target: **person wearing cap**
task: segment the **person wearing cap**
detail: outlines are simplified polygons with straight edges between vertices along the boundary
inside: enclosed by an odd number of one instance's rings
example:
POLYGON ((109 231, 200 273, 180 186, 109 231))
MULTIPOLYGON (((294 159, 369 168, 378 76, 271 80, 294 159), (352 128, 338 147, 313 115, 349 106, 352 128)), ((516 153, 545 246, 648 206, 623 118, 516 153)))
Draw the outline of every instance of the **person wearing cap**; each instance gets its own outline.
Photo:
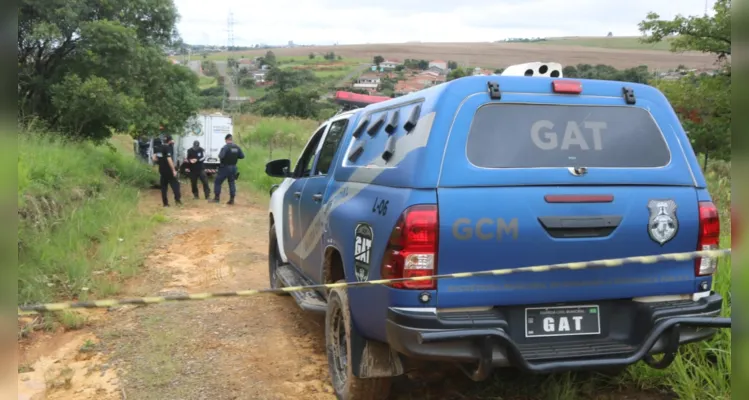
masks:
POLYGON ((195 200, 199 199, 199 194, 197 182, 199 178, 202 184, 206 200, 210 199, 210 190, 203 163, 206 157, 204 149, 200 145, 199 141, 195 140, 191 148, 187 150, 187 155, 189 175, 191 182, 191 188, 195 200))
POLYGON ((181 200, 180 185, 177 177, 177 173, 172 156, 172 150, 174 142, 171 136, 167 135, 163 144, 157 147, 154 139, 154 150, 153 159, 158 165, 160 176, 160 182, 163 206, 168 208, 169 204, 167 195, 168 187, 171 186, 176 204, 181 205, 181 200))
POLYGON ((230 199, 227 204, 234 204, 236 192, 235 182, 237 175, 237 163, 239 159, 244 159, 245 156, 240 147, 233 143, 233 138, 231 134, 227 134, 225 138, 226 143, 219 153, 219 157, 220 163, 217 175, 214 184, 214 202, 220 202, 221 186, 224 180, 228 179, 229 183, 230 199))

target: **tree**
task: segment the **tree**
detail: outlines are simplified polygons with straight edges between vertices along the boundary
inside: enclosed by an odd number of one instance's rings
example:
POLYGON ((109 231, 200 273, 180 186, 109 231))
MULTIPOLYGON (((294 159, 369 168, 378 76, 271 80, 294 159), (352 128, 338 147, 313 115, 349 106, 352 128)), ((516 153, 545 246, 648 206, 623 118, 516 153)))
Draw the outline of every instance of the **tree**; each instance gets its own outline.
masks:
POLYGON ((264 64, 266 64, 272 67, 277 65, 277 60, 275 55, 270 49, 263 58, 262 60, 264 64))
POLYGON ((718 60, 723 62, 723 70, 714 76, 699 76, 689 75, 676 81, 659 82, 658 86, 666 95, 677 112, 695 150, 703 154, 706 166, 709 157, 730 159, 731 140, 730 135, 731 116, 730 99, 731 86, 730 65, 726 56, 731 56, 731 0, 718 0, 713 4, 714 16, 695 16, 685 17, 679 14, 671 21, 660 19, 659 15, 651 12, 639 26, 645 37, 643 41, 647 43, 654 43, 665 39, 672 35, 678 35, 670 39, 671 51, 698 51, 715 54, 718 60))
POLYGON ((464 77, 468 75, 467 71, 460 67, 453 69, 448 75, 447 79, 448 81, 461 78, 462 77, 464 77))
POLYGON ((660 81, 656 86, 665 94, 676 111, 695 151, 702 154, 706 166, 709 158, 715 158, 727 160, 731 159, 731 138, 730 134, 731 110, 730 77, 725 75, 712 76, 695 76, 692 74, 679 80, 660 81))
POLYGON ((448 69, 454 69, 458 68, 458 65, 456 61, 448 61, 447 65, 448 69))
POLYGON ((646 19, 639 24, 639 28, 645 37, 641 40, 645 43, 656 43, 672 36, 670 43, 671 51, 698 51, 715 54, 721 61, 731 54, 731 0, 717 0, 712 7, 716 14, 711 17, 706 15, 701 17, 695 16, 685 17, 679 14, 672 20, 661 20, 659 14, 652 12, 648 13, 646 19))
POLYGON ((308 56, 310 60, 315 59, 315 54, 311 52, 310 54, 309 52, 309 56, 308 56))
POLYGON ((247 89, 251 89, 255 87, 256 83, 254 79, 250 77, 245 77, 240 79, 239 83, 240 87, 247 89))
POLYGON ((306 69, 300 70, 273 68, 267 74, 266 79, 273 82, 273 84, 270 89, 282 92, 297 88, 306 84, 314 84, 319 80, 312 71, 306 69))
POLYGON ((380 56, 382 55, 378 55, 373 58, 373 62, 379 69, 380 64, 385 61, 384 57, 380 56))
POLYGON ((113 129, 137 135, 153 133, 160 129, 178 131, 185 121, 198 107, 197 77, 185 67, 172 64, 164 55, 164 49, 183 51, 185 47, 176 35, 177 12, 172 0, 125 0, 113 3, 94 0, 49 1, 45 0, 22 0, 18 12, 18 83, 19 115, 39 117, 60 132, 74 137, 102 141, 110 136, 113 129))
POLYGON ((336 56, 334 52, 330 51, 332 52, 329 52, 324 55, 324 59, 327 60, 331 61, 335 60, 336 56))

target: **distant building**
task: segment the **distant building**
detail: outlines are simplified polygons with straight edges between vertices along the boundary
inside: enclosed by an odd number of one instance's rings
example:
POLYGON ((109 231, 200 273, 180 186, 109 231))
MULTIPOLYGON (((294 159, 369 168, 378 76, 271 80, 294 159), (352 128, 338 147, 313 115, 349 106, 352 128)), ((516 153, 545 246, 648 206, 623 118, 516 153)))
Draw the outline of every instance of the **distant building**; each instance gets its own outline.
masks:
POLYGON ((448 69, 448 65, 447 62, 440 60, 434 60, 429 62, 428 67, 429 68, 435 67, 440 69, 440 70, 444 71, 448 69))
POLYGON ((390 59, 383 61, 380 65, 381 70, 388 71, 394 70, 397 66, 402 65, 401 61, 395 60, 388 60, 390 59))
POLYGON ((260 70, 262 71, 257 71, 253 72, 252 77, 255 82, 261 84, 266 82, 267 71, 265 70, 260 70))
POLYGON ((356 81, 353 85, 354 88, 371 89, 375 90, 380 86, 381 80, 379 76, 374 74, 362 74, 356 81))

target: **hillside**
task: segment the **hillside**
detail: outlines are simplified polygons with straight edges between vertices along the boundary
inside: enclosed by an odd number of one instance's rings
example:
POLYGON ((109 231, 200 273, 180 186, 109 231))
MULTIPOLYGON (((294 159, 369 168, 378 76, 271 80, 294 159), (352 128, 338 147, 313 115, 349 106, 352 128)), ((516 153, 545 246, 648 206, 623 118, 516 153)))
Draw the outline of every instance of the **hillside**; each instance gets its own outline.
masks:
MULTIPOLYGON (((277 56, 307 56, 310 52, 323 53, 332 51, 346 58, 371 60, 375 55, 396 59, 433 59, 454 60, 463 65, 501 68, 514 64, 532 61, 553 61, 568 65, 575 65, 580 63, 595 64, 603 63, 619 69, 646 65, 651 69, 668 69, 683 65, 689 68, 711 68, 715 60, 713 55, 694 52, 676 53, 668 52, 666 42, 654 46, 641 44, 634 38, 558 38, 541 42, 521 43, 492 43, 488 42, 476 43, 424 43, 370 44, 277 48, 272 49, 277 56)), ((235 55, 258 56, 264 55, 267 49, 258 49, 231 53, 235 55)))

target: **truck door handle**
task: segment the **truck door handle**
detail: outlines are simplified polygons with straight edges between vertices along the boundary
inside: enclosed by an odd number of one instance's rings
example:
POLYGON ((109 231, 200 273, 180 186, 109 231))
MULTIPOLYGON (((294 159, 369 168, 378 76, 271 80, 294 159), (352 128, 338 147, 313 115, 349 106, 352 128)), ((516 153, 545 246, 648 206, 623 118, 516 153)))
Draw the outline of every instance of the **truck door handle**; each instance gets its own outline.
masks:
POLYGON ((320 193, 312 196, 313 201, 314 201, 318 202, 322 200, 323 195, 320 193))
POLYGON ((294 197, 298 199, 301 197, 301 191, 298 191, 294 193, 294 197))

